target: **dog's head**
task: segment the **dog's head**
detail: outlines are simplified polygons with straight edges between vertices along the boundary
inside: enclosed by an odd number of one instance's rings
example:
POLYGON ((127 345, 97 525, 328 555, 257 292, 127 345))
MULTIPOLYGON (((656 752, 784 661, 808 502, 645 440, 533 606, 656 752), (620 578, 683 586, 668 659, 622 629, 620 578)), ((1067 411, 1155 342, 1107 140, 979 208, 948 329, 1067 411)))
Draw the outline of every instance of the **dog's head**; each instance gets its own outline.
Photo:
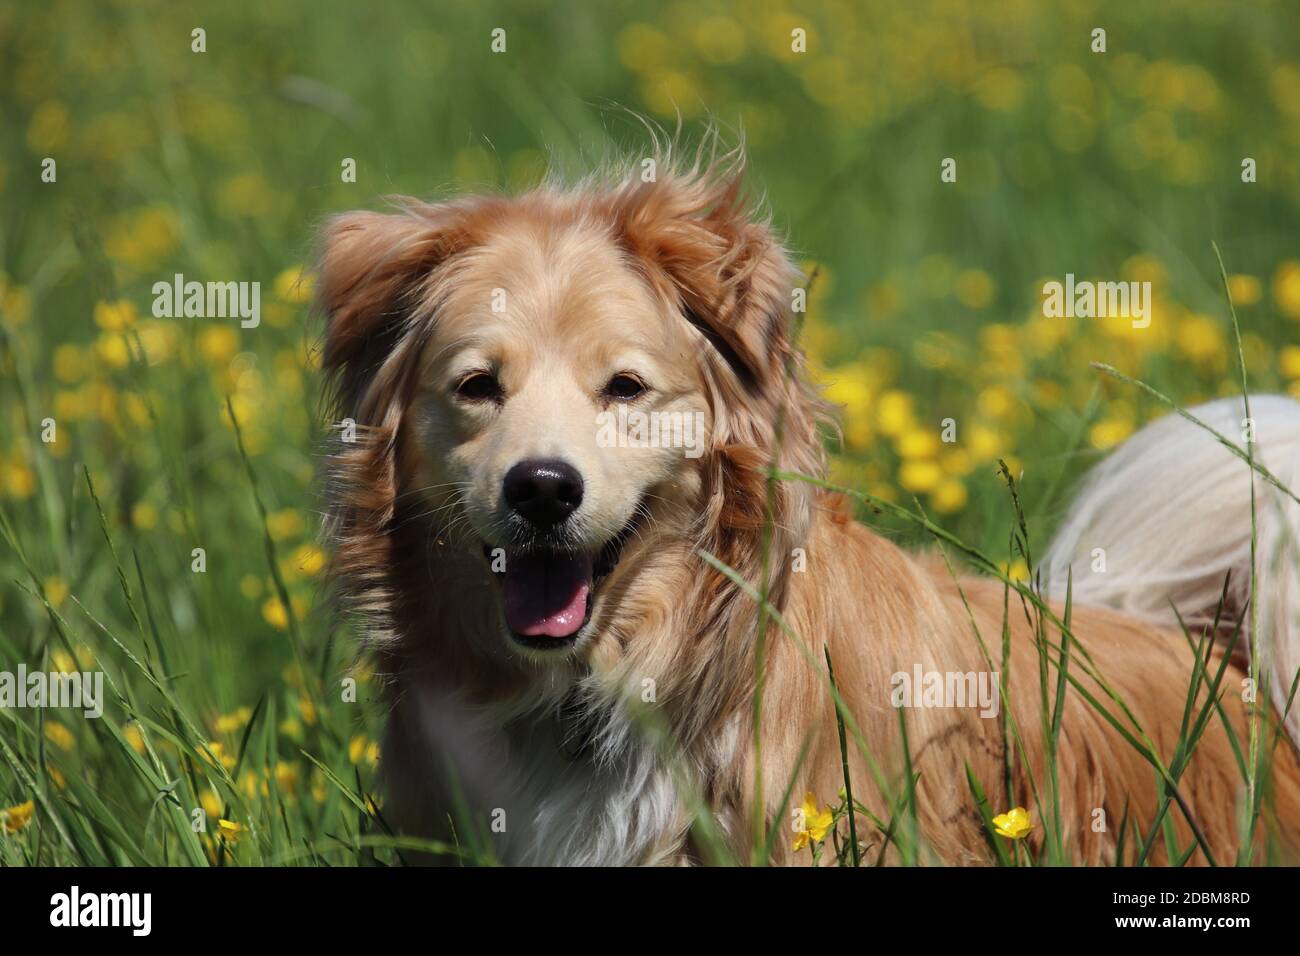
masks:
MULTIPOLYGON (((712 588, 689 608, 702 622, 725 612, 731 587, 695 550, 706 550, 754 582, 760 566, 757 541, 768 511, 766 470, 782 430, 780 465, 817 474, 823 465, 816 424, 820 406, 804 380, 791 341, 792 308, 803 280, 766 223, 755 218, 742 199, 738 168, 679 172, 662 163, 652 178, 636 173, 566 188, 546 186, 518 197, 476 196, 437 204, 403 201, 395 214, 355 212, 334 219, 325 232, 318 289, 328 320, 324 364, 336 382, 337 418, 357 423, 356 443, 339 445, 331 503, 344 581, 355 603, 375 613, 399 601, 392 580, 417 589, 427 556, 385 547, 400 530, 438 538, 440 562, 460 562, 464 602, 490 602, 495 633, 477 639, 504 643, 535 659, 567 659, 598 642, 620 613, 613 595, 655 585, 636 576, 657 548, 689 541, 697 581, 712 588), (421 565, 404 575, 382 566, 405 560, 421 565)), ((779 594, 783 563, 808 520, 809 496, 784 484, 776 492, 773 578, 779 594)), ((689 596, 664 594, 658 599, 686 606, 689 596)))

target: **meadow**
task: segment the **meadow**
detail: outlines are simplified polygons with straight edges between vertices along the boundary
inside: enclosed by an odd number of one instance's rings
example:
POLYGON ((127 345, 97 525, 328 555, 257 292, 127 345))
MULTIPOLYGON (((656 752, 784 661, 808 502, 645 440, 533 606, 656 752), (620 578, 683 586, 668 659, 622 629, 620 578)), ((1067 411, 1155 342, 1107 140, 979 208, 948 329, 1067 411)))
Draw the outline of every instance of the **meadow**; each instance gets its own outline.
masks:
MULTIPOLYGON (((327 604, 315 469, 328 427, 318 381, 320 320, 311 311, 313 233, 326 216, 402 194, 432 198, 480 188, 524 189, 551 167, 576 175, 604 159, 647 149, 643 116, 691 141, 709 121, 748 145, 751 182, 813 281, 801 338, 816 376, 844 416, 830 481, 864 493, 863 519, 904 542, 929 543, 937 529, 991 557, 991 572, 1025 583, 1030 571, 1012 530, 1041 551, 1076 479, 1108 449, 1169 407, 1152 393, 1093 367, 1101 362, 1185 406, 1242 389, 1229 291, 1251 389, 1300 395, 1300 23, 1287 0, 1243 4, 1192 0, 1173 7, 1085 0, 1069 4, 756 0, 558 5, 529 0, 411 5, 270 0, 252 5, 75 0, 0 9, 0 670, 104 671, 108 704, 98 720, 71 710, 0 708, 0 865, 390 865, 413 845, 390 835, 374 785, 383 710, 371 666, 327 604), (155 316, 153 285, 177 276, 261 283, 260 323, 155 316), (1067 276, 1152 283, 1152 321, 1046 317, 1043 284, 1067 276), (961 421, 961 442, 939 440, 944 418, 961 421), (1018 510, 998 463, 1017 479, 1018 510), (1095 28, 1106 29, 1106 52, 1093 52, 1095 28), (806 31, 806 53, 791 49, 794 30, 806 31)), ((847 859, 826 815, 836 795, 818 794, 796 842, 847 859)), ((991 844, 991 861, 1069 862, 1049 850, 1035 860, 1014 840, 991 844)), ((985 809, 1010 810, 991 792, 985 809)))

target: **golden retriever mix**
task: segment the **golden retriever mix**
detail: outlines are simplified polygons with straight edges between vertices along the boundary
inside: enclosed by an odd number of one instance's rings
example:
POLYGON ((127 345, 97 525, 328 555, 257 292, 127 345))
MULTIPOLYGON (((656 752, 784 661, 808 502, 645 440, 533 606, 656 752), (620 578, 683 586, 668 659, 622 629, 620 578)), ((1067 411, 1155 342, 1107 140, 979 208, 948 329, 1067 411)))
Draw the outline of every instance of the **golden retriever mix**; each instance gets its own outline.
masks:
MULTIPOLYGON (((1224 643, 1249 606, 1252 487, 1247 464, 1198 426, 1172 415, 1138 434, 1091 479, 1040 567, 1055 598, 1044 611, 994 578, 951 573, 945 554, 911 555, 851 519, 839 497, 806 480, 768 480, 775 448, 779 470, 821 479, 826 468, 820 425, 829 418, 791 338, 802 278, 771 227, 746 203, 736 154, 721 162, 633 167, 568 186, 551 182, 521 196, 476 195, 433 204, 405 200, 395 213, 347 212, 326 227, 319 265, 319 301, 328 321, 324 359, 344 429, 330 460, 328 489, 334 584, 380 660, 390 712, 383 754, 386 817, 407 833, 450 840, 465 813, 490 835, 497 858, 523 864, 707 863, 718 844, 749 861, 759 835, 782 827, 771 859, 799 863, 788 834, 803 793, 830 804, 845 782, 835 705, 824 662, 828 652, 849 728, 848 771, 860 805, 859 841, 895 861, 903 827, 886 839, 911 767, 917 835, 908 859, 955 865, 990 862, 989 831, 968 784, 968 769, 998 809, 1028 807, 1035 852, 1051 826, 1044 701, 1057 695, 1066 581, 1073 579, 1069 668, 1056 756, 1064 853, 1091 864, 1113 860, 1123 818, 1145 836, 1162 804, 1158 778, 1175 784, 1167 814, 1194 863, 1236 859, 1253 798, 1262 805, 1255 842, 1288 858, 1300 843, 1300 770, 1290 737, 1276 732, 1290 681, 1273 678, 1254 696, 1241 649, 1255 647, 1263 673, 1296 673, 1294 503, 1272 483, 1257 481, 1258 639, 1224 643), (1177 754, 1197 650, 1174 624, 1171 601, 1207 649, 1191 723, 1207 715, 1190 763, 1177 754), (1241 767, 1252 755, 1271 766, 1250 793, 1241 767), (771 610, 760 630, 756 592, 766 574, 771 610), (1227 607, 1212 627, 1228 571, 1227 607)), ((1253 397, 1258 456, 1284 484, 1300 462, 1300 407, 1281 397, 1253 397)), ((1193 413, 1235 437, 1242 403, 1220 400, 1193 413)))

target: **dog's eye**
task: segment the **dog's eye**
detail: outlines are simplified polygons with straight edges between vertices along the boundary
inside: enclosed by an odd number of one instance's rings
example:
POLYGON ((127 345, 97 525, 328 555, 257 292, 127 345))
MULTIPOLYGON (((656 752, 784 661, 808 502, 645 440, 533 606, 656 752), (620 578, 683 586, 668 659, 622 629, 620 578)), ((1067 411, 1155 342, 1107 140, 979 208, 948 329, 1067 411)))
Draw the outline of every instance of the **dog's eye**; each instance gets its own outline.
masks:
POLYGON ((479 401, 494 400, 500 398, 502 394, 501 387, 494 376, 486 372, 475 372, 468 375, 458 383, 455 390, 458 397, 468 401, 479 401))
POLYGON ((622 401, 629 401, 641 395, 647 390, 645 385, 632 375, 622 373, 612 377, 604 389, 605 396, 611 399, 622 401))

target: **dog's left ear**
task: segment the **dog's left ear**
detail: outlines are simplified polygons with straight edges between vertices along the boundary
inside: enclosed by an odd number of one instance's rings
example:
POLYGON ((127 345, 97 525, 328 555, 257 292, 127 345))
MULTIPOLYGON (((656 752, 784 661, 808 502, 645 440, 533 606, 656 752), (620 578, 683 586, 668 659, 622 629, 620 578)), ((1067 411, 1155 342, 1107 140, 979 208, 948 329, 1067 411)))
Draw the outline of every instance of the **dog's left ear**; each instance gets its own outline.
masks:
POLYGON ((743 165, 738 159, 718 169, 681 172, 661 166, 655 182, 630 181, 614 194, 615 218, 622 243, 641 264, 650 281, 700 334, 701 359, 715 404, 713 444, 718 451, 771 450, 777 418, 787 421, 780 458, 787 467, 820 475, 825 461, 818 426, 826 418, 825 406, 807 379, 803 358, 794 341, 794 307, 805 282, 766 218, 758 216, 746 201, 742 185, 743 165))
POLYGON ((776 382, 791 354, 792 305, 803 278, 789 258, 768 221, 756 217, 743 194, 743 171, 738 163, 724 170, 682 173, 662 169, 656 182, 633 182, 616 195, 616 217, 625 246, 659 276, 667 278, 684 317, 696 327, 746 389, 762 391, 776 382))

